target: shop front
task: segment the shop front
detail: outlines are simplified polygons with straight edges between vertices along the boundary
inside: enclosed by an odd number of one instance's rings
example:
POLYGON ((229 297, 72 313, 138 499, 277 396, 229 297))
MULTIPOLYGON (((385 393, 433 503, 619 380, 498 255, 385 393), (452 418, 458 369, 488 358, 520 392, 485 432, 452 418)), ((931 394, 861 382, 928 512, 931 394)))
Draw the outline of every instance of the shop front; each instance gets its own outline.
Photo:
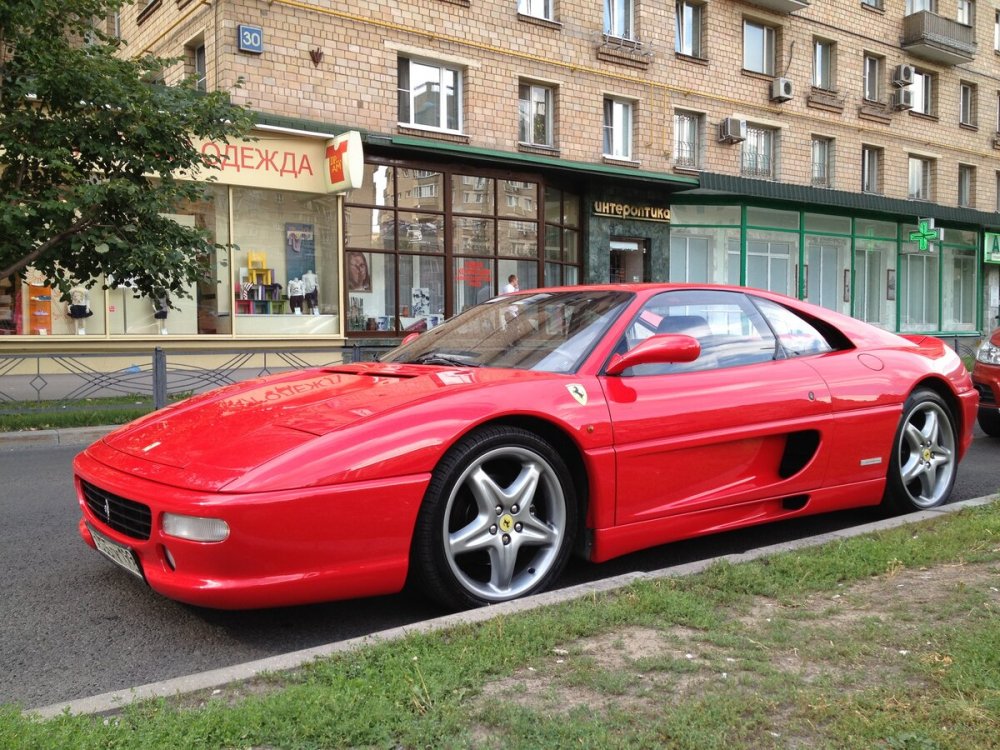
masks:
POLYGON ((89 341, 140 342, 155 337, 159 346, 168 341, 224 341, 228 338, 283 341, 299 338, 339 338, 342 334, 340 267, 340 187, 331 190, 331 162, 343 165, 346 154, 333 152, 330 137, 312 137, 260 130, 252 140, 231 144, 201 143, 202 152, 218 162, 221 169, 202 172, 206 191, 201 201, 181 207, 170 218, 185 225, 205 229, 216 246, 205 260, 206 276, 172 299, 149 299, 132 290, 127 277, 72 280, 73 293, 67 302, 30 268, 23 283, 10 278, 0 283, 0 332, 24 343, 44 337, 47 346, 89 341))
POLYGON ((432 328, 445 319, 508 289, 577 284, 581 281, 581 218, 579 194, 547 181, 540 173, 487 169, 475 166, 368 158, 361 188, 350 193, 344 203, 345 288, 346 334, 390 338, 432 328))

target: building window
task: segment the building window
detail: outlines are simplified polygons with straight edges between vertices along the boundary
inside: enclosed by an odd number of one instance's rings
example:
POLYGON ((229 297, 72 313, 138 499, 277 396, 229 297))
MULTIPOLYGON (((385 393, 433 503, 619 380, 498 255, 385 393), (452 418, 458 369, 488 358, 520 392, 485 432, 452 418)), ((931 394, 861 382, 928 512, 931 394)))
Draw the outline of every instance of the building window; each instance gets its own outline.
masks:
POLYGON ((775 177, 775 132, 771 129, 748 125, 747 130, 747 139, 742 143, 741 156, 741 175, 751 177, 770 179, 775 177))
POLYGON ((973 207, 975 204, 975 178, 976 176, 975 167, 970 165, 960 164, 958 168, 958 205, 962 207, 973 207))
POLYGON ((774 75, 776 55, 776 32, 774 28, 749 20, 744 20, 744 47, 743 68, 749 71, 770 75, 774 75))
POLYGON ((462 70, 435 63, 415 60, 407 57, 398 57, 398 119, 400 124, 454 132, 461 132, 462 70))
POLYGON ((189 70, 193 77, 195 88, 199 91, 207 91, 207 65, 205 44, 202 41, 186 48, 186 51, 190 66, 189 70))
POLYGON ((107 33, 114 38, 119 39, 121 38, 121 14, 120 10, 114 10, 108 18, 107 27, 107 33))
POLYGON ((702 18, 703 6, 686 0, 678 0, 675 5, 676 15, 676 28, 675 51, 680 54, 698 58, 702 58, 702 18))
POLYGON ((863 6, 877 9, 882 10, 884 6, 884 0, 861 0, 863 6))
POLYGON ((811 146, 811 158, 812 174, 811 181, 814 186, 827 187, 832 187, 833 140, 829 138, 813 136, 811 146))
POLYGON ((703 116, 697 113, 677 111, 674 116, 674 149, 673 156, 675 166, 681 167, 696 168, 700 166, 700 160, 703 116))
POLYGON ((883 149, 866 145, 862 147, 862 192, 873 194, 881 194, 882 179, 881 178, 882 160, 883 149))
POLYGON ((521 83, 519 87, 519 142, 539 146, 554 147, 553 131, 554 93, 552 88, 542 85, 527 83, 521 83))
POLYGON ((931 160, 918 157, 910 156, 908 162, 908 198, 914 200, 931 200, 931 180, 932 164, 931 160))
POLYGON ((974 84, 962 82, 960 85, 960 123, 964 125, 975 126, 977 123, 977 114, 976 110, 977 90, 974 84))
POLYGON ((605 97, 604 104, 603 150, 604 156, 612 158, 630 160, 632 156, 632 103, 627 101, 605 97))
POLYGON ((863 93, 865 101, 878 102, 882 101, 882 86, 884 58, 872 55, 866 54, 864 58, 863 81, 863 93))
POLYGON ((910 15, 919 12, 924 11, 936 13, 936 4, 935 0, 905 0, 905 6, 904 15, 910 15))
POLYGON ((518 5, 518 13, 525 15, 548 20, 553 20, 553 5, 552 0, 519 0, 518 5))
POLYGON ((994 47, 995 51, 1000 52, 1000 11, 996 11, 995 15, 994 28, 994 47))
POLYGON ((625 39, 634 39, 633 18, 633 0, 604 0, 604 34, 610 37, 625 39))
POLYGON ((975 21, 975 6, 973 0, 957 0, 957 10, 956 19, 958 23, 969 26, 973 26, 975 21))
POLYGON ((814 43, 814 57, 812 85, 817 88, 831 90, 835 89, 835 73, 834 69, 835 59, 835 44, 831 41, 816 39, 814 43))
POLYGON ((1000 171, 996 171, 996 193, 995 210, 1000 212, 1000 171))
POLYGON ((914 75, 914 81, 909 87, 913 94, 913 111, 927 115, 933 115, 936 111, 934 98, 935 94, 934 75, 929 73, 917 71, 914 75))

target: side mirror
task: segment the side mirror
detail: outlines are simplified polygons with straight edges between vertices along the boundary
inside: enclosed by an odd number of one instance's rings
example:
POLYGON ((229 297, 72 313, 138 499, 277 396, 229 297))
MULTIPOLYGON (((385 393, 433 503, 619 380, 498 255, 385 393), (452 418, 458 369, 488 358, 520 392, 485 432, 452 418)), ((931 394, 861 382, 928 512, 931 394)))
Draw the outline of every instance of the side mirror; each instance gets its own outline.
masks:
POLYGON ((613 356, 605 371, 610 376, 619 375, 627 369, 637 365, 648 364, 665 364, 691 362, 698 358, 701 352, 701 346, 696 338, 681 334, 658 334, 648 338, 624 354, 617 354, 613 356))

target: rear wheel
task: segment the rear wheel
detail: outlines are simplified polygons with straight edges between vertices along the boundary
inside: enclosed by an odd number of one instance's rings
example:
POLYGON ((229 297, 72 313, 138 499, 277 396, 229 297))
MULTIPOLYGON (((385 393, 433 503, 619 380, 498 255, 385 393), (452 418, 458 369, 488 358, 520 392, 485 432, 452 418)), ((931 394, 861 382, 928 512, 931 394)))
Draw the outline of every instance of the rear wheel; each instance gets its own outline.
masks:
POLYGON ((433 474, 415 529, 412 560, 416 582, 433 598, 451 608, 461 609, 506 601, 543 590, 557 578, 566 563, 572 547, 577 522, 575 490, 565 463, 551 445, 535 434, 516 427, 498 426, 479 430, 466 437, 447 454, 433 474))
POLYGON ((958 458, 955 425, 949 409, 941 397, 932 391, 923 389, 912 393, 905 403, 901 420, 894 439, 883 505, 887 510, 898 513, 935 507, 944 503, 950 495, 955 480, 958 458))

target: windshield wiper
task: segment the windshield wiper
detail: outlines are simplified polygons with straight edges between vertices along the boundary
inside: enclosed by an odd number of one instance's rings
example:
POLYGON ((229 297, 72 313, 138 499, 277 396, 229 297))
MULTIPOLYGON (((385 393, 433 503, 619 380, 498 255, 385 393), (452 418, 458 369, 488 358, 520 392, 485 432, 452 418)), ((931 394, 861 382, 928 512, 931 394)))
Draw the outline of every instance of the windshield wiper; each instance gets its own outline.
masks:
POLYGON ((472 362, 460 357, 437 352, 427 352, 413 359, 407 361, 408 364, 420 364, 443 365, 466 367, 481 367, 478 363, 472 362))

